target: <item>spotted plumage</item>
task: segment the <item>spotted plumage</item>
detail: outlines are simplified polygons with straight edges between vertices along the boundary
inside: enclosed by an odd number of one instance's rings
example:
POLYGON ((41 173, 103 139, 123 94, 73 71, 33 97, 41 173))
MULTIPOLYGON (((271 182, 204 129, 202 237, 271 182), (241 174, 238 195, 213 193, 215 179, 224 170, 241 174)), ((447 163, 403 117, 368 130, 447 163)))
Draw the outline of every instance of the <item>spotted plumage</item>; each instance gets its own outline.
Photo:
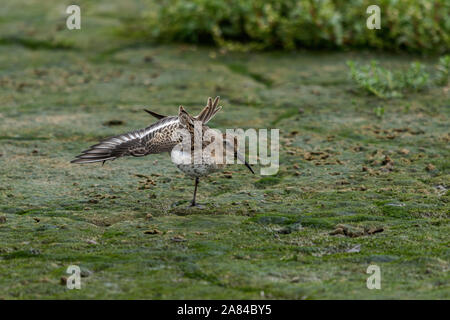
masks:
MULTIPOLYGON (((178 116, 165 116, 146 109, 145 111, 159 120, 148 127, 108 138, 103 140, 84 151, 70 162, 80 164, 100 162, 104 163, 125 156, 141 157, 151 154, 166 152, 170 152, 172 161, 176 164, 177 168, 190 177, 195 178, 195 186, 194 197, 191 205, 196 205, 196 193, 199 179, 223 168, 224 166, 219 159, 224 156, 220 154, 203 154, 201 163, 196 163, 193 161, 194 141, 195 132, 199 128, 194 124, 199 122, 202 134, 207 132, 209 128, 205 125, 221 110, 221 106, 218 107, 219 97, 215 97, 214 101, 209 97, 206 107, 195 117, 192 116, 180 105, 178 116), (188 150, 181 150, 175 147, 182 142, 183 136, 180 132, 182 129, 190 135, 192 149, 188 150)), ((224 150, 230 149, 234 155, 238 158, 254 173, 252 169, 245 161, 244 157, 238 153, 236 141, 235 137, 227 137, 223 136, 224 150)), ((202 149, 206 147, 208 143, 203 142, 202 149)))
POLYGON ((161 152, 170 151, 179 142, 172 139, 171 133, 178 129, 180 125, 178 117, 166 117, 151 125, 146 128, 111 137, 103 140, 84 151, 73 160, 72 163, 84 163, 101 162, 109 160, 114 160, 120 157, 129 156, 139 157, 161 152))

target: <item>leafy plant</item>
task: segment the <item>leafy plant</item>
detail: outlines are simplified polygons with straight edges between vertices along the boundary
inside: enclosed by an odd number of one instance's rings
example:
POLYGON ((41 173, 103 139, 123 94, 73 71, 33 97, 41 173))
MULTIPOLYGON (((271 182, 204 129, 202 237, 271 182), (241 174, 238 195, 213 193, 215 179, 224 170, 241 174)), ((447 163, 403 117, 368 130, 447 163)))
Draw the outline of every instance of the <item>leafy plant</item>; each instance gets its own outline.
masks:
MULTIPOLYGON (((373 61, 368 65, 359 66, 353 61, 348 61, 347 63, 350 69, 350 76, 360 88, 375 96, 382 98, 392 98, 401 97, 406 92, 425 90, 433 85, 430 74, 426 71, 425 66, 418 62, 413 62, 407 70, 396 70, 392 71, 380 66, 378 62, 373 61)), ((435 84, 444 85, 448 83, 448 79, 450 67, 450 55, 440 58, 437 68, 438 72, 435 80, 435 84)))
POLYGON ((385 112, 385 108, 383 107, 377 106, 379 107, 374 108, 375 115, 379 118, 381 119, 383 116, 385 112))
POLYGON ((144 12, 144 19, 124 19, 124 34, 158 42, 185 42, 203 44, 212 44, 232 50, 257 50, 279 48, 285 49, 304 48, 320 49, 325 48, 368 47, 380 49, 413 51, 418 52, 431 51, 446 52, 450 46, 450 25, 447 20, 450 15, 450 2, 445 0, 402 1, 394 0, 378 0, 381 11, 381 30, 371 30, 366 27, 366 8, 374 2, 370 0, 249 0, 146 0, 147 8, 144 12))
POLYGON ((450 55, 446 55, 446 56, 441 57, 437 66, 437 74, 436 83, 439 85, 444 86, 448 84, 449 83, 450 67, 450 55))
POLYGON ((400 80, 397 73, 394 73, 379 66, 377 62, 373 60, 369 65, 361 66, 359 67, 354 61, 348 61, 348 65, 350 69, 351 78, 355 81, 358 86, 371 94, 381 98, 389 98, 400 97, 401 95, 399 82, 400 80))

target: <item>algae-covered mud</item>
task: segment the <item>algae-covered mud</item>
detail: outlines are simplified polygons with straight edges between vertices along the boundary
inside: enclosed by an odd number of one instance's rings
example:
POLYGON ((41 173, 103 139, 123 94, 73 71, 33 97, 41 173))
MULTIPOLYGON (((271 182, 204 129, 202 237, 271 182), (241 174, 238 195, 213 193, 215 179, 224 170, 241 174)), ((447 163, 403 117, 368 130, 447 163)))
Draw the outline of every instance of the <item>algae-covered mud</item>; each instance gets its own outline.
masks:
POLYGON ((359 52, 234 53, 188 45, 146 46, 116 35, 119 19, 131 16, 140 6, 118 1, 82 1, 82 30, 66 30, 66 2, 2 1, 0 21, 0 299, 90 299, 94 298, 119 299, 357 299, 445 299, 450 297, 449 276, 449 143, 450 87, 436 87, 394 99, 381 99, 359 91, 349 77, 347 59, 366 64, 373 58, 389 69, 405 68, 416 59, 432 70, 438 58, 359 52), (187 209, 194 183, 179 172, 165 153, 141 158, 124 158, 104 164, 76 165, 68 163, 81 151, 103 138, 150 125, 154 120, 141 109, 147 108, 162 114, 176 114, 180 103, 195 114, 202 109, 208 96, 220 96, 223 108, 209 124, 218 128, 280 128, 280 167, 276 176, 251 175, 244 166, 233 166, 200 181, 198 200, 204 208, 187 209), (81 290, 66 288, 68 266, 81 267, 81 290), (367 289, 368 266, 379 266, 382 289, 367 289))

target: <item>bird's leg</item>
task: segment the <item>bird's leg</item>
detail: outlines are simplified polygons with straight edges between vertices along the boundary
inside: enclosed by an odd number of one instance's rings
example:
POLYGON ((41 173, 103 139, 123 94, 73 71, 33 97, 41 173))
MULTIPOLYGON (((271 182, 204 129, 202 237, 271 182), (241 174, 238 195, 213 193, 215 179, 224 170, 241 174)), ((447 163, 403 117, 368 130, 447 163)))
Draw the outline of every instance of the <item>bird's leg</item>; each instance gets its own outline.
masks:
POLYGON ((190 206, 193 207, 197 205, 196 202, 196 196, 199 180, 199 179, 197 176, 195 179, 195 185, 193 198, 192 202, 190 206))

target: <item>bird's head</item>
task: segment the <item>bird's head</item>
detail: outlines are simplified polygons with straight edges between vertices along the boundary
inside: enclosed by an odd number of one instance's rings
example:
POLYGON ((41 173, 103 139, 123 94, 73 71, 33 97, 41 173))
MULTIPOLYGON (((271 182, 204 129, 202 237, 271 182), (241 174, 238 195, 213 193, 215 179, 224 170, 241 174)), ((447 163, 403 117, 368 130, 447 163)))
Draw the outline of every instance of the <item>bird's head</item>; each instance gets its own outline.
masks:
POLYGON ((194 126, 195 118, 188 113, 183 106, 180 105, 179 108, 178 118, 179 118, 181 124, 187 128, 188 129, 193 128, 194 126))

